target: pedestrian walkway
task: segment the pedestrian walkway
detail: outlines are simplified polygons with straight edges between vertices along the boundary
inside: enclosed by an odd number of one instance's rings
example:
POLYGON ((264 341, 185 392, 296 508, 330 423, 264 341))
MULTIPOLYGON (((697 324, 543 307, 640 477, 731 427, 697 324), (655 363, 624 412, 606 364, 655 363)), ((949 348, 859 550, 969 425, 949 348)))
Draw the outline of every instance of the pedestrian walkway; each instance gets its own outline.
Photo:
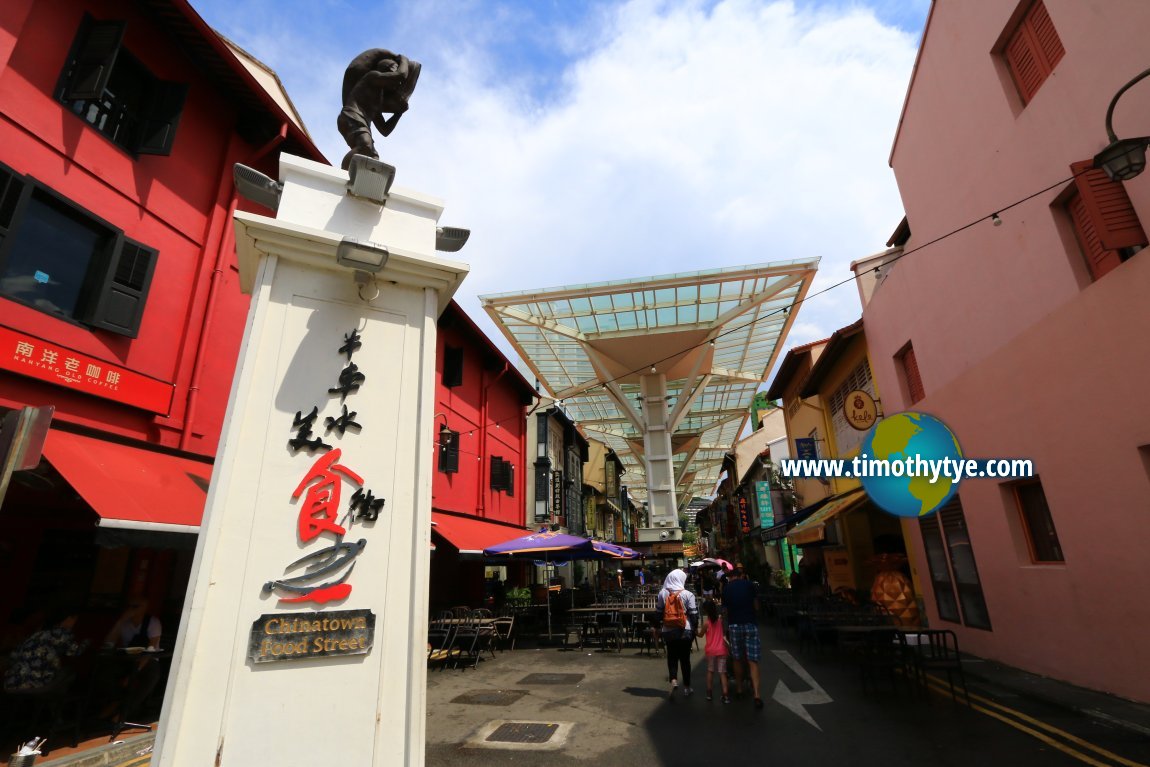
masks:
MULTIPOLYGON (((695 696, 669 695, 665 659, 630 648, 620 652, 523 648, 485 658, 478 669, 429 671, 427 695, 426 762, 429 767, 522 765, 621 767, 637 764, 670 765, 705 762, 718 748, 726 760, 758 764, 767 754, 794 764, 847 763, 869 767, 934 763, 1042 765, 1046 767, 1150 767, 1150 740, 1144 729, 1150 720, 1150 707, 972 658, 965 662, 973 706, 936 691, 924 698, 906 687, 864 692, 855 666, 832 651, 802 654, 791 631, 763 628, 762 691, 766 706, 757 711, 748 696, 727 706, 702 696, 705 675, 702 652, 692 654, 695 696)), ((99 760, 94 753, 39 762, 50 767, 146 767, 151 744, 151 735, 135 739, 99 760)))

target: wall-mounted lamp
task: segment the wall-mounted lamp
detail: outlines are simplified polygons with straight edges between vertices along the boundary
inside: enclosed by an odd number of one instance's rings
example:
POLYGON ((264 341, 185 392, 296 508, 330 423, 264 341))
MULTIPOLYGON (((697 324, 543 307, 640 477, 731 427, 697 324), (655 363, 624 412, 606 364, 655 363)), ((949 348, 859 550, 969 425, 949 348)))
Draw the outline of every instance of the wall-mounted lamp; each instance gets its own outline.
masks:
POLYGON ((385 247, 369 242, 362 242, 352 238, 344 238, 337 247, 336 256, 337 263, 342 266, 374 274, 382 270, 385 266, 389 257, 389 251, 385 247))
POLYGON ((1002 224, 1002 220, 997 212, 994 212, 991 217, 991 222, 993 226, 999 226, 1002 224))
POLYGON ((395 167, 376 159, 363 155, 352 155, 348 169, 349 179, 347 186, 348 193, 353 196, 383 205, 386 201, 396 172, 395 167))
POLYGON ((466 243, 470 234, 470 230, 456 227, 437 227, 435 246, 436 250, 446 252, 458 252, 466 243))
POLYGON ((238 193, 245 198, 277 212, 284 185, 259 171, 244 165, 237 163, 233 166, 233 179, 238 193))
POLYGON ((1134 178, 1144 170, 1146 163, 1146 150, 1150 142, 1149 136, 1119 140, 1112 128, 1112 117, 1118 99, 1132 86, 1150 75, 1150 68, 1137 75, 1118 90, 1110 102, 1105 119, 1105 126, 1110 144, 1094 157, 1094 167, 1103 169, 1112 181, 1124 181, 1134 178))

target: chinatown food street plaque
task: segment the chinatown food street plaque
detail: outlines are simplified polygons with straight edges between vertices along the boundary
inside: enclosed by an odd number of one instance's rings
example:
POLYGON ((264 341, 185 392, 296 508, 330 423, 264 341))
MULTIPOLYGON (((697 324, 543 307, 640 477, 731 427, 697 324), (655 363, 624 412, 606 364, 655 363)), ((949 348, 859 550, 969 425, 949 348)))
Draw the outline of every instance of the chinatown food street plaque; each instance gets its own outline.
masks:
POLYGON ((333 656, 366 655, 373 645, 375 615, 370 610, 363 609, 306 614, 290 613, 264 614, 253 623, 248 654, 253 663, 261 663, 333 656))

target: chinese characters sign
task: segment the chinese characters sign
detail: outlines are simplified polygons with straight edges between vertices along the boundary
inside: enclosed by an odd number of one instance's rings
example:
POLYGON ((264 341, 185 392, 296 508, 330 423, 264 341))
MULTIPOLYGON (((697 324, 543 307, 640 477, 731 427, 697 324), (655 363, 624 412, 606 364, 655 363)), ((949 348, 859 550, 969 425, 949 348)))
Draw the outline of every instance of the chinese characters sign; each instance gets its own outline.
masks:
POLYGON ((737 500, 738 506, 738 510, 741 532, 748 533, 751 528, 747 497, 739 496, 737 500))
POLYGON ((759 514, 760 524, 760 529, 765 530, 774 525, 774 518, 771 495, 770 483, 766 481, 757 481, 755 485, 756 502, 759 514))
MULTIPOLYGON (((320 605, 347 598, 353 590, 349 580, 357 558, 366 546, 366 539, 350 542, 343 540, 352 524, 376 522, 385 502, 366 487, 365 479, 352 468, 341 463, 342 451, 325 440, 344 437, 349 430, 356 435, 362 430, 357 411, 349 410, 346 400, 366 382, 366 377, 351 359, 363 344, 357 330, 346 333, 338 354, 346 355, 346 363, 339 372, 337 385, 327 390, 329 396, 340 398, 341 416, 325 418, 319 426, 319 405, 313 405, 307 415, 297 410, 291 425, 292 436, 286 444, 293 453, 305 452, 311 463, 290 495, 297 508, 296 533, 301 544, 324 543, 328 545, 309 552, 286 567, 287 572, 302 570, 299 574, 272 580, 264 585, 264 591, 279 593, 281 604, 310 602, 320 605), (344 508, 341 501, 344 481, 357 488, 344 508)), ((308 638, 292 640, 301 648, 307 646, 308 638)), ((296 656, 305 653, 293 651, 285 655, 296 656)), ((283 659, 273 652, 271 660, 283 659)))
POLYGON ((83 393, 112 400, 155 413, 169 414, 173 389, 172 385, 23 333, 0 327, 0 369, 70 388, 83 393))

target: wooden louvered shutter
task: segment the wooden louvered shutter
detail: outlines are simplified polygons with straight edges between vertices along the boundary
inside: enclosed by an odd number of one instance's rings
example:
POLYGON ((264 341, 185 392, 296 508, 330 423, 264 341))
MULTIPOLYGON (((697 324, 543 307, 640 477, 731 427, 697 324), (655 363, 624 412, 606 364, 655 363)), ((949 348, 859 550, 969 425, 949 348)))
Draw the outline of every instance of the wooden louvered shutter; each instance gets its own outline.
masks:
POLYGON ((438 471, 445 473, 458 473, 459 459, 459 432, 449 431, 441 431, 440 436, 438 471))
POLYGON ((103 283, 91 311, 87 315, 85 321, 93 326, 133 338, 137 337, 157 259, 157 251, 118 236, 111 249, 110 263, 103 277, 103 283))
POLYGON ((1003 53, 1024 103, 1028 103, 1065 54, 1064 48, 1042 0, 1038 0, 1030 8, 1005 46, 1003 53))
POLYGON ((1087 211, 1082 195, 1076 193, 1067 206, 1075 231, 1093 279, 1098 280, 1121 263, 1121 259, 1117 251, 1103 249, 1091 216, 1087 211))
POLYGON ((74 43, 72 69, 62 95, 65 101, 100 98, 103 94, 120 48, 126 24, 114 21, 108 22, 96 21, 87 15, 74 43))
POLYGON ((908 393, 912 404, 921 400, 925 397, 925 393, 914 352, 913 347, 909 346, 901 353, 900 358, 908 388, 908 393))
POLYGON ((154 84, 153 93, 141 129, 139 142, 136 150, 139 154, 170 155, 175 135, 188 89, 186 84, 157 81, 154 84))
POLYGON ((506 489, 504 488, 505 476, 504 463, 501 457, 492 456, 490 466, 490 488, 497 491, 506 489))
POLYGON ((1094 168, 1091 160, 1074 163, 1070 166, 1075 175, 1075 184, 1087 212, 1093 221, 1101 247, 1107 251, 1147 245, 1147 238, 1122 182, 1112 181, 1102 169, 1094 168))

